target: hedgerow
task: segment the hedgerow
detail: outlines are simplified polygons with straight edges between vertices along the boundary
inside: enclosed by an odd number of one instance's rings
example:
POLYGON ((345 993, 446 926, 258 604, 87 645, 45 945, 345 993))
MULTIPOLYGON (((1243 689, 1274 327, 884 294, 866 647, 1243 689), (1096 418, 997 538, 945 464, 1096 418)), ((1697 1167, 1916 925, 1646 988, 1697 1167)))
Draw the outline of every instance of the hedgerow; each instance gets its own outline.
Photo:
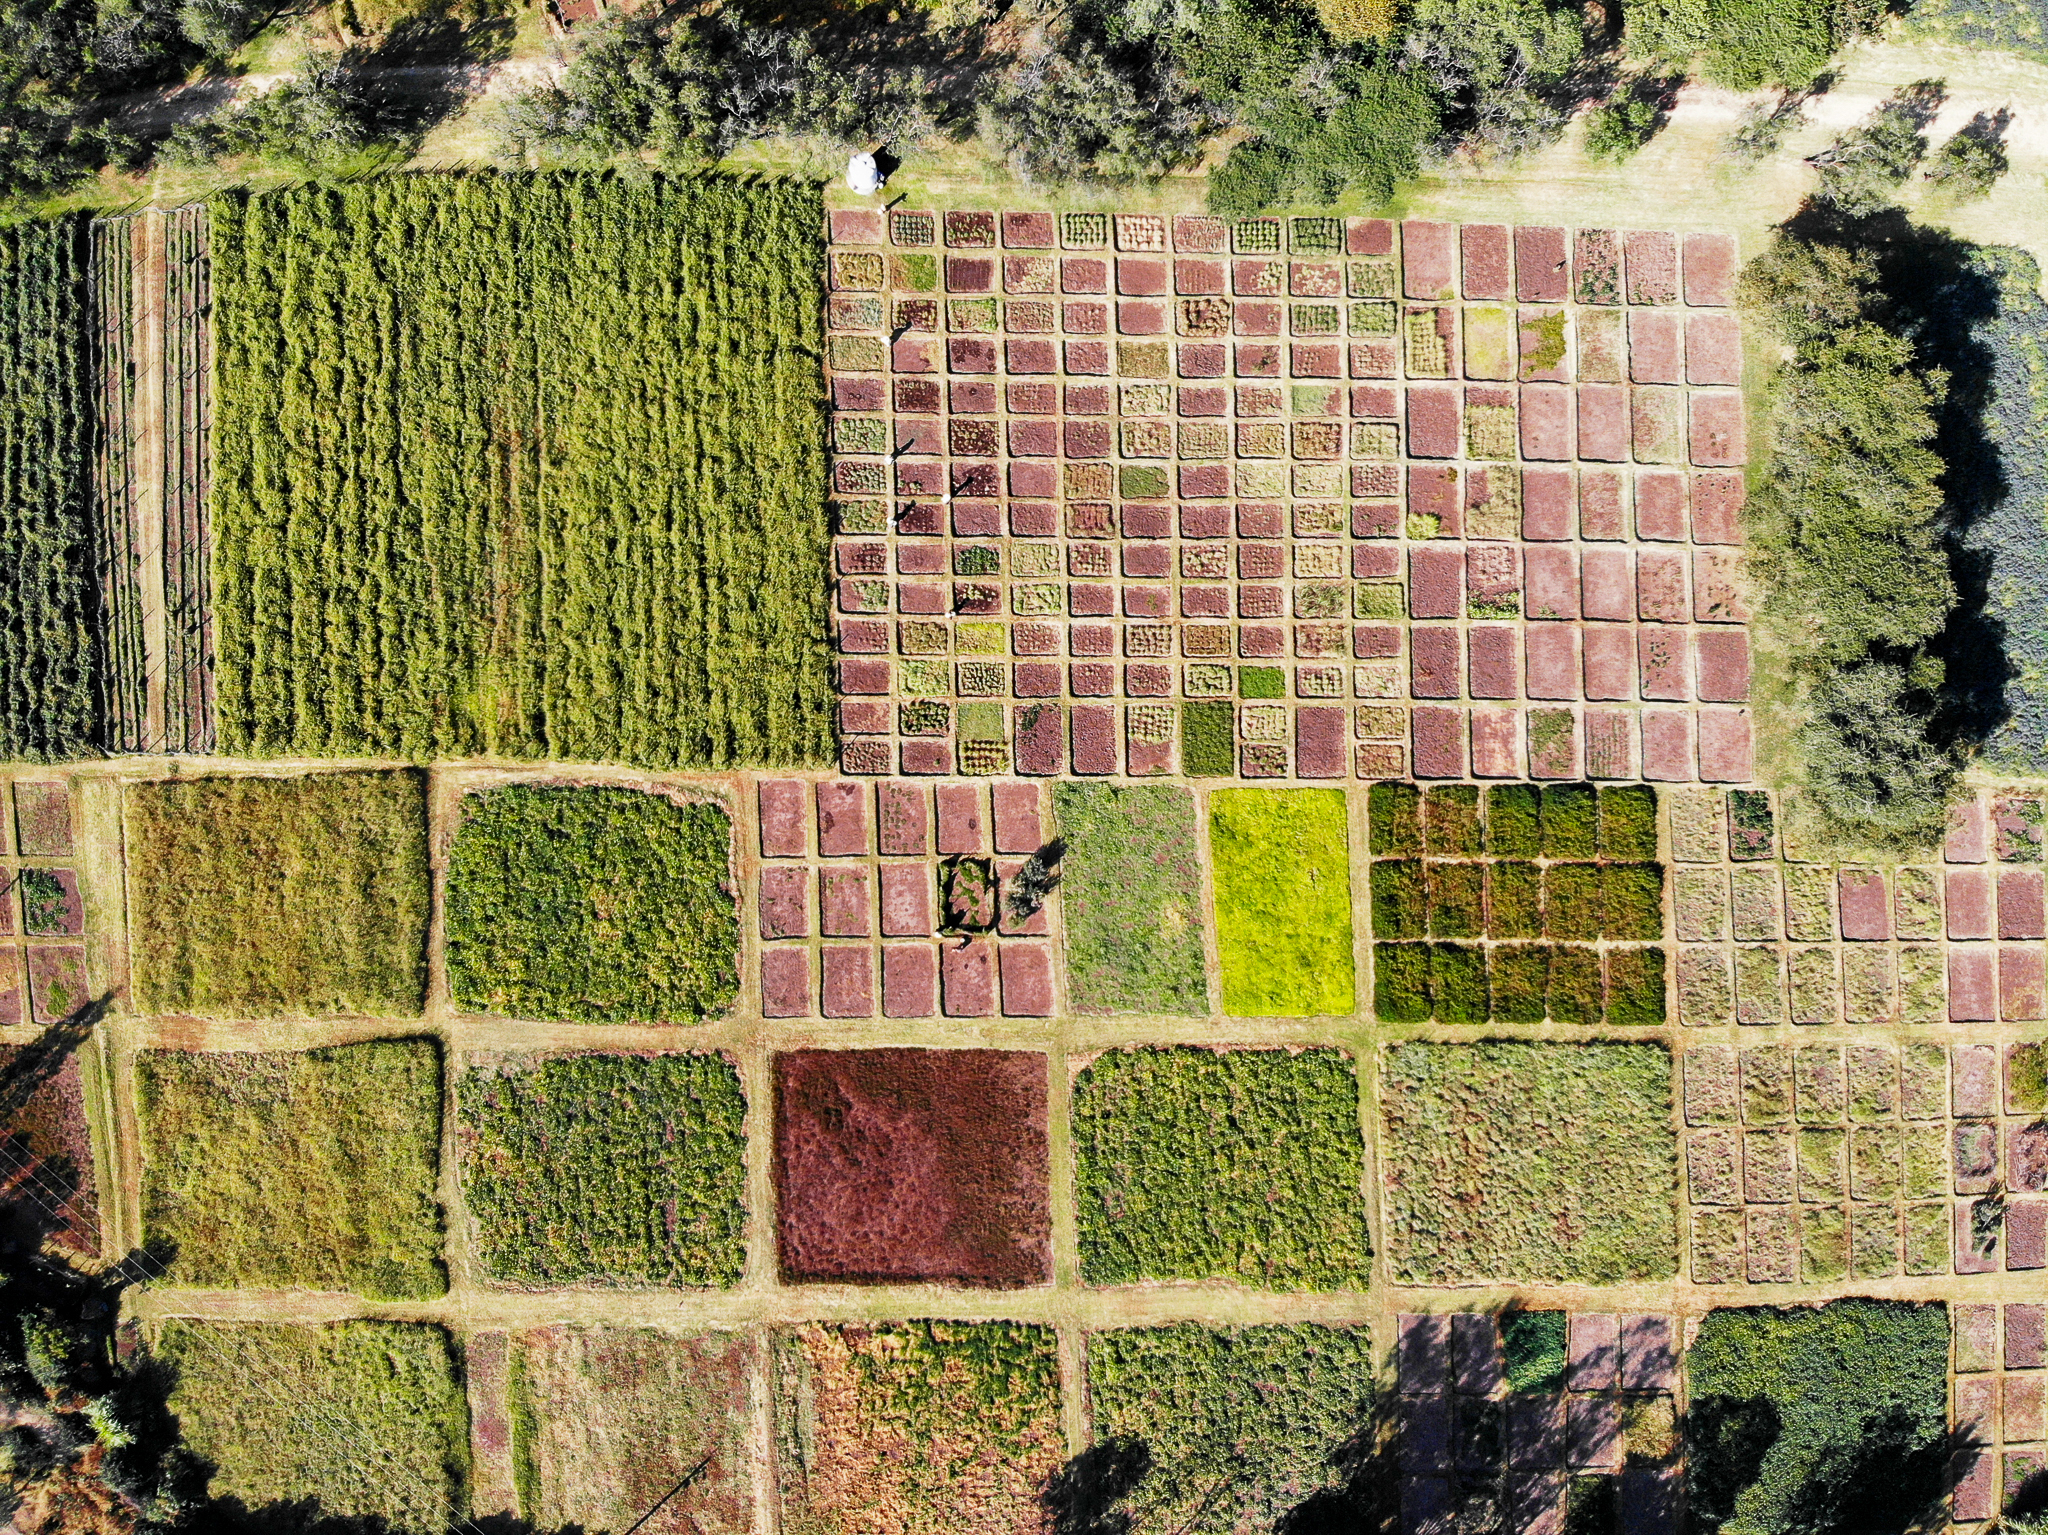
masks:
MULTIPOLYGON (((1675 1272, 1677 1156, 1671 1117, 1671 1058, 1662 1044, 1478 1042, 1471 1044, 1404 1043, 1387 1048, 1381 1062, 1382 1163, 1391 1272, 1401 1282, 1431 1284, 1494 1280, 1604 1284, 1669 1276, 1675 1272)), ((1597 995, 1598 956, 1591 956, 1597 995)))
POLYGON ((348 1521, 403 1535, 439 1535, 467 1505, 470 1452, 468 1411, 447 1332, 437 1325, 361 1320, 321 1325, 201 1322, 165 1320, 156 1352, 175 1374, 169 1402, 189 1449, 213 1467, 209 1492, 281 1521, 264 1527, 298 1531, 321 1521, 348 1521))
POLYGON ((451 992, 459 1007, 520 1017, 600 1023, 694 1023, 727 1011, 737 990, 737 940, 729 816, 711 803, 680 804, 660 794, 622 788, 510 784, 465 799, 447 876, 446 957, 451 992))
POLYGON ((286 1014, 418 1015, 424 1001, 430 889, 426 836, 426 782, 421 772, 322 773, 295 778, 206 778, 143 783, 130 788, 126 807, 136 1000, 146 1011, 246 1018, 286 1014))
POLYGON ((1648 57, 1678 62, 1700 61, 1713 82, 1747 92, 1771 84, 1797 88, 1807 86, 1844 44, 1875 26, 1887 12, 1880 0, 1649 0, 1628 9, 1627 41, 1631 51, 1648 57))
POLYGON ((1224 1011, 1247 1016, 1350 1014, 1355 1002, 1346 800, 1341 790, 1219 789, 1210 799, 1210 840, 1224 1011))
POLYGON ((351 1290, 374 1299, 430 1298, 446 1291, 438 1185, 442 1105, 440 1045, 430 1039, 381 1041, 298 1052, 144 1052, 137 1061, 137 1105, 142 1145, 141 1213, 148 1240, 173 1245, 172 1281, 199 1288, 351 1290))
POLYGON ((1226 1330, 1185 1322, 1171 1326, 1091 1333, 1087 1340, 1087 1379, 1092 1435, 1097 1444, 1138 1443, 1149 1453, 1150 1471, 1118 1505, 1133 1529, 1229 1535, 1238 1530, 1286 1528, 1286 1515, 1310 1502, 1344 1504, 1346 1468, 1341 1454, 1371 1425, 1374 1357, 1368 1329, 1307 1324, 1226 1330))
POLYGON ((98 743, 99 648, 94 622, 91 454, 93 439, 85 281, 87 252, 85 220, 67 218, 0 228, 0 565, 7 572, 0 584, 0 760, 52 760, 88 755, 98 743))
POLYGON ((831 750, 825 623, 826 472, 821 357, 822 208, 812 185, 562 174, 539 176, 413 176, 216 199, 212 215, 216 390, 212 503, 221 749, 253 755, 505 756, 699 768, 824 763, 831 750))
POLYGON ((586 1282, 704 1286, 734 1284, 744 1267, 746 1214, 744 1158, 746 1103, 735 1068, 720 1055, 586 1055, 472 1068, 458 1082, 458 1129, 464 1196, 474 1223, 479 1260, 493 1279, 538 1288, 586 1282))
POLYGON ((1069 990, 1075 1006, 1084 1013, 1127 1011, 1195 1014, 1207 1011, 1199 853, 1193 797, 1185 788, 1061 782, 1054 789, 1055 818, 1063 841, 1061 897, 1069 990))
POLYGON ((1753 1307, 1710 1311, 1685 1358, 1691 1403, 1685 1428, 1689 1501, 1700 1528, 1732 1535, 1756 1535, 1785 1530, 1911 1529, 1940 1506, 1946 1486, 1949 1319, 1945 1305, 1850 1298, 1816 1308, 1753 1307))
POLYGON ((1368 1282, 1370 1244, 1362 1189, 1363 1148, 1358 1121, 1358 1088, 1351 1059, 1333 1049, 1221 1051, 1173 1047, 1109 1052, 1085 1066, 1074 1083, 1072 1114, 1076 1201, 1083 1278, 1090 1284, 1134 1283, 1150 1279, 1224 1279, 1272 1289, 1352 1289, 1368 1282))

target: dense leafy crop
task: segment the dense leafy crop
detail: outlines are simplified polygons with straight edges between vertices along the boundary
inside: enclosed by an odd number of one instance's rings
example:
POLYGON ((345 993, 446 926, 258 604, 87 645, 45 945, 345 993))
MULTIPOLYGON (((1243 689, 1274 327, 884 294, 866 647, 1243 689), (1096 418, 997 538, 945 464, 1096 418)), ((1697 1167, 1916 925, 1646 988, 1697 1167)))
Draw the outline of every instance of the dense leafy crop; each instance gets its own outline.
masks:
POLYGON ((1292 1016, 1351 1013, 1355 1003, 1346 800, 1343 791, 1236 789, 1217 791, 1210 800, 1210 835, 1224 1007, 1231 1015, 1292 1016))
POLYGON ((239 1017, 302 1014, 418 1015, 424 999, 430 892, 426 844, 426 784, 423 774, 405 771, 319 774, 298 778, 212 778, 140 784, 131 789, 127 807, 137 1001, 148 1011, 239 1017))
POLYGON ((86 755, 97 742, 98 645, 93 618, 90 456, 92 441, 84 283, 87 250, 83 220, 19 224, 0 231, 0 570, 0 760, 48 760, 86 755))
POLYGON ((173 1279, 191 1286, 352 1290, 374 1299, 436 1296, 446 1289, 438 1183, 442 1099, 439 1044, 417 1039, 342 1046, 304 1052, 144 1053, 136 1064, 143 1161, 141 1205, 147 1236, 176 1245, 173 1279))
POLYGON ((1339 1051, 1210 1050, 1178 1048, 1110 1052, 1083 1069, 1075 1083, 1072 1116, 1082 1274, 1091 1283, 1220 1278, 1271 1288, 1344 1289, 1366 1284, 1370 1246, 1361 1182, 1363 1154, 1353 1062, 1339 1051))
POLYGON ((464 1194, 476 1227, 480 1261, 495 1279, 535 1287, 587 1282, 683 1285, 734 1284, 744 1267, 744 1099, 736 1069, 721 1056, 692 1054, 648 1056, 591 1054, 552 1058, 510 1069, 484 1067, 465 1072, 458 1087, 464 1194))
POLYGON ((513 756, 694 767, 818 763, 829 755, 830 700, 825 651, 825 442, 820 365, 822 215, 812 186, 592 176, 421 177, 221 199, 214 207, 217 383, 214 483, 221 745, 255 755, 513 756))
POLYGON ((1093 1437, 1098 1441, 1143 1444, 1152 1468, 1123 1504, 1135 1532, 1229 1532, 1287 1528, 1286 1515, 1308 1502, 1342 1501, 1342 1451, 1367 1428, 1372 1407, 1374 1358, 1367 1329, 1317 1325, 1259 1326, 1229 1332, 1191 1323, 1163 1327, 1093 1333, 1086 1344, 1093 1437))
POLYGON ((696 1022, 728 1010, 737 988, 737 927, 731 885, 731 829, 726 811, 710 803, 679 804, 661 795, 620 788, 512 784, 467 799, 450 860, 447 901, 447 962, 451 990, 459 1007, 527 1018, 626 1023, 696 1022))
POLYGON ((1055 788, 1054 803, 1060 834, 1065 840, 1062 894, 1069 990, 1081 1012, 1131 1011, 1197 1014, 1207 1009, 1198 846, 1192 795, 1185 788, 1064 782, 1055 788))

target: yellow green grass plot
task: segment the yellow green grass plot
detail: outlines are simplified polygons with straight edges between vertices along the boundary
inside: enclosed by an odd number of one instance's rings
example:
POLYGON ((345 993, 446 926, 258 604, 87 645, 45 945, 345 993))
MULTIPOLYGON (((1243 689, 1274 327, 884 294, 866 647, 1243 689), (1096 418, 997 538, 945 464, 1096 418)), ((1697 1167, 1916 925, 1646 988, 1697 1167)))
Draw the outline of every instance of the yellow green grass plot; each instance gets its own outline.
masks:
POLYGON ((1210 796, 1210 838, 1224 1010, 1241 1016, 1301 1016, 1349 1014, 1355 1005, 1346 797, 1340 789, 1231 789, 1210 796))

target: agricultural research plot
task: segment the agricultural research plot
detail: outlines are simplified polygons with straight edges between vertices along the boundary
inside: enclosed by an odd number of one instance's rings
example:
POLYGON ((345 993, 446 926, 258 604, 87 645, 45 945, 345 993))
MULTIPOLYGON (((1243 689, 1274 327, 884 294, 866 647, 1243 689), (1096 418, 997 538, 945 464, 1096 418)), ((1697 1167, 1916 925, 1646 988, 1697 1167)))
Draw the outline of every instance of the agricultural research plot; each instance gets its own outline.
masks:
POLYGON ((436 1325, 356 1320, 323 1326, 172 1320, 162 1322, 156 1348, 177 1373, 169 1403, 191 1450, 212 1466, 211 1493, 240 1500, 247 1508, 310 1523, 305 1510, 329 1520, 361 1521, 397 1535, 441 1535, 464 1508, 469 1468, 468 1416, 448 1333, 436 1325))
POLYGON ((854 1529, 894 1535, 1024 1535, 1045 1529, 1044 1485, 1067 1457, 1059 1421, 1059 1371, 1052 1329, 1018 1323, 911 1322, 874 1324, 807 1324, 778 1333, 773 1340, 778 1473, 786 1529, 854 1529))
POLYGON ((640 1328, 585 1328, 557 1325, 517 1334, 510 1339, 511 1452, 520 1516, 539 1529, 624 1530, 648 1513, 694 1469, 698 1475, 641 1527, 654 1535, 745 1535, 754 1528, 752 1508, 756 1492, 750 1449, 745 1338, 726 1334, 680 1335, 640 1328))
POLYGON ((1975 1522, 2027 1504, 2040 1491, 2042 1474, 2048 1471, 2048 1360, 2048 1305, 2032 1301, 2002 1304, 1980 1302, 1952 1305, 1954 1378, 1949 1383, 1953 1422, 1968 1441, 1957 1457, 1952 1508, 1957 1522, 1975 1522))
POLYGON ((704 1286, 733 1284, 744 1266, 746 1210, 744 1176, 746 1102, 736 1069, 720 1055, 593 1054, 477 1061, 457 1079, 458 1129, 464 1196, 474 1227, 478 1262, 492 1281, 534 1288, 579 1284, 704 1286))
POLYGON ((859 774, 1184 774, 1201 777, 1747 780, 1751 772, 1748 617, 1736 566, 1746 444, 1731 236, 1313 217, 1255 218, 894 209, 833 213, 829 318, 841 770, 859 774))
POLYGON ((136 1064, 142 1159, 140 1205, 147 1239, 174 1245, 170 1281, 199 1288, 347 1290, 371 1299, 426 1298, 446 1291, 442 1211, 437 1198, 442 1114, 441 1049, 433 1040, 403 1040, 333 1047, 304 1052, 144 1053, 136 1064))
POLYGON ((75 837, 73 795, 70 783, 61 779, 19 776, 0 780, 0 920, 0 1026, 49 1025, 77 1018, 92 1002, 85 962, 86 917, 80 849, 75 837))
POLYGON ((471 1011, 592 1023, 694 1023, 727 1011, 738 987, 730 818, 723 806, 626 789, 515 783, 469 796, 464 802, 447 873, 446 945, 450 987, 457 1005, 471 1011))
POLYGON ((1488 1042, 1469 1044, 1409 1042, 1385 1047, 1379 1081, 1381 1183, 1392 1276, 1412 1285, 1496 1282, 1608 1284, 1670 1278, 1675 1272, 1678 1175, 1671 1054, 1663 1044, 1488 1042))
POLYGON ((6 1110, 5 1192, 0 1194, 0 1236, 26 1250, 40 1250, 46 1242, 86 1260, 96 1259, 102 1251, 98 1182, 92 1137, 86 1107, 87 1075, 78 1055, 46 1055, 32 1046, 0 1046, 0 1099, 6 1110))
POLYGON ((1059 784, 1054 793, 1055 814, 1062 843, 1060 864, 1068 995, 1076 1012, 1197 1014, 1208 1012, 1200 850, 1193 794, 1178 785, 1059 784))
POLYGON ((819 377, 822 212, 816 188, 778 183, 565 175, 405 178, 221 198, 211 206, 216 389, 212 504, 221 745, 261 756, 499 756, 699 768, 814 765, 830 757, 830 702, 825 646, 826 476, 819 377))
POLYGON ((1346 796, 1331 790, 1221 790, 1210 797, 1210 855, 1216 890, 1217 932, 1224 1010, 1229 1014, 1302 1016, 1351 1013, 1355 1001, 1346 796))
POLYGON ((128 792, 126 819, 133 887, 132 943, 138 1003, 152 1012, 240 1017, 339 1014, 417 1016, 424 1002, 429 895, 425 775, 405 771, 318 774, 295 778, 205 778, 136 784, 128 792))

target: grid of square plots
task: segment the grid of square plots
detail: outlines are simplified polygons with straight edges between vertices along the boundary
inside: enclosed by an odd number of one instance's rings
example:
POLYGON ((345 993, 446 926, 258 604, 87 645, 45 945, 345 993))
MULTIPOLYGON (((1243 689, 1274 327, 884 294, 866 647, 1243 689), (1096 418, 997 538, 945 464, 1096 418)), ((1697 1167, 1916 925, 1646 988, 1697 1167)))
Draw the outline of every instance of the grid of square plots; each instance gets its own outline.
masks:
POLYGON ((87 1002, 83 944, 84 912, 75 860, 70 789, 63 780, 19 779, 0 784, 0 878, 5 887, 0 900, 0 1025, 57 1023, 87 1002))
POLYGON ((1954 1306, 1954 1377, 1951 1389, 1956 1428, 1970 1436, 1974 1447, 1959 1454, 1952 1510, 1956 1525, 1975 1525, 2011 1508, 2017 1496, 2048 1469, 2048 1422, 2044 1422, 2044 1400, 2048 1392, 2048 1306, 2033 1302, 2012 1304, 1971 1304, 1954 1306))
POLYGON ((1729 237, 1309 217, 1261 219, 900 210, 833 213, 829 312, 844 770, 866 774, 1186 772, 1198 776, 1748 779, 1750 657, 1734 547, 1746 454, 1729 237))

